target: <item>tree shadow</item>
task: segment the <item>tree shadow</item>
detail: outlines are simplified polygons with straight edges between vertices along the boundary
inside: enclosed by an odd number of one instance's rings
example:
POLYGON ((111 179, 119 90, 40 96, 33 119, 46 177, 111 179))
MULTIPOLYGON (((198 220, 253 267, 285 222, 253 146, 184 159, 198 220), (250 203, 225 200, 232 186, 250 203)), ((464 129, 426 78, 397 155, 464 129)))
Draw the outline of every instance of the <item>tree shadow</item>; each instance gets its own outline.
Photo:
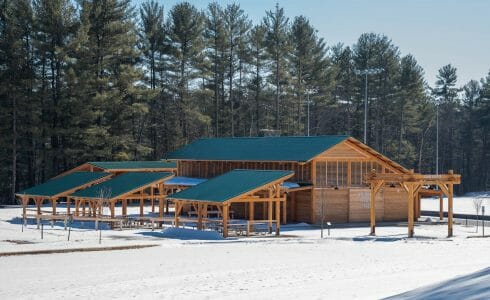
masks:
POLYGON ((444 299, 490 299, 490 267, 486 268, 470 274, 454 278, 446 281, 416 289, 400 294, 389 297, 384 299, 429 299, 433 300, 444 299))

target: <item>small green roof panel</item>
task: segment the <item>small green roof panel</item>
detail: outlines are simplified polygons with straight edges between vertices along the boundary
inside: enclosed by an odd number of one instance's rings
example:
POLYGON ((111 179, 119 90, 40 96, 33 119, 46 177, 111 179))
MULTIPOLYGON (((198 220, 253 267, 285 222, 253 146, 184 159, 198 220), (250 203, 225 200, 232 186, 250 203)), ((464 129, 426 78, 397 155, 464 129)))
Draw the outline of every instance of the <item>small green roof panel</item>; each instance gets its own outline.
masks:
POLYGON ((180 149, 168 155, 167 159, 184 160, 212 160, 235 161, 275 161, 306 162, 318 155, 348 138, 348 136, 309 136, 258 137, 234 138, 213 138, 199 139, 180 149))
POLYGON ((231 199, 249 192, 260 187, 282 179, 286 180, 295 173, 291 171, 261 170, 234 170, 177 193, 170 195, 167 199, 200 201, 213 202, 224 202, 231 199))
POLYGON ((100 168, 106 170, 116 170, 137 169, 161 169, 176 168, 176 162, 172 161, 167 161, 161 160, 163 161, 104 161, 88 162, 92 165, 100 168))
POLYGON ((117 176, 101 183, 82 190, 78 191, 71 195, 74 197, 93 198, 100 199, 102 195, 107 199, 112 199, 123 195, 127 193, 145 186, 162 179, 173 177, 174 174, 170 172, 129 172, 117 176))
POLYGON ((74 172, 63 176, 51 179, 44 183, 27 189, 22 191, 17 194, 21 195, 38 196, 50 197, 55 196, 60 194, 77 188, 78 187, 85 185, 111 175, 110 173, 98 172, 74 172))

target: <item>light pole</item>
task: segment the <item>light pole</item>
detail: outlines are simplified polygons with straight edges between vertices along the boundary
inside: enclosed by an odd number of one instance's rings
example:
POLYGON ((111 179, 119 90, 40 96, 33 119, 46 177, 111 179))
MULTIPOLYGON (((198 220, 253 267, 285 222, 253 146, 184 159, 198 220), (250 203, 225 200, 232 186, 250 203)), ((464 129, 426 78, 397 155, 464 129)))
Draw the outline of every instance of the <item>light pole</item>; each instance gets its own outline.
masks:
POLYGON ((365 89, 364 110, 364 141, 363 139, 364 144, 367 144, 367 128, 368 108, 368 75, 373 75, 381 73, 385 69, 381 68, 369 68, 361 70, 356 70, 355 73, 357 75, 364 75, 365 77, 365 89))

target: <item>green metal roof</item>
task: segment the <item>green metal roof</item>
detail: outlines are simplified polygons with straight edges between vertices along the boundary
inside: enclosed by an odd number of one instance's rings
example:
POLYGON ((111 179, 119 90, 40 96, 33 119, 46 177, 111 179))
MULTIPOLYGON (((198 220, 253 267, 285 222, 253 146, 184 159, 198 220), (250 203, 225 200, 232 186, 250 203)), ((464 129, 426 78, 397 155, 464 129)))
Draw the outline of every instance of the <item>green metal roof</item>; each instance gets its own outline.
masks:
POLYGON ((130 172, 119 175, 101 183, 76 192, 70 195, 74 197, 95 198, 101 198, 101 193, 105 193, 104 198, 108 199, 112 199, 123 195, 134 190, 148 185, 159 180, 172 177, 174 174, 170 172, 130 172))
POLYGON ((201 201, 212 202, 224 202, 233 198, 247 193, 262 186, 289 176, 295 173, 291 171, 261 170, 234 170, 177 193, 170 195, 168 199, 201 201))
POLYGON ((98 172, 74 172, 63 176, 51 179, 44 183, 24 190, 18 193, 19 195, 40 196, 51 197, 63 193, 92 182, 111 175, 110 173, 98 172))
POLYGON ((168 155, 167 159, 184 160, 215 160, 238 161, 283 161, 306 162, 318 155, 348 138, 348 136, 314 136, 310 137, 300 136, 269 137, 237 138, 215 138, 199 139, 184 147, 168 155))
POLYGON ((165 161, 160 161, 101 161, 89 162, 89 164, 107 170, 133 169, 155 169, 172 168, 176 168, 176 162, 172 161, 165 161))

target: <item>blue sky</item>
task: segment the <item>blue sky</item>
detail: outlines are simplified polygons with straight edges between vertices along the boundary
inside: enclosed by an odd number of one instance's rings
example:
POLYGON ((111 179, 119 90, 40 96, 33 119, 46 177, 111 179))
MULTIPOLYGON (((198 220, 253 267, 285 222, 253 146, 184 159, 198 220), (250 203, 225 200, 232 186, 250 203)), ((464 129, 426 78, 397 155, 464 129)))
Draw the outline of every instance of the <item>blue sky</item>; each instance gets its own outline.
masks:
MULTIPOLYGON (((482 0, 412 0, 408 1, 394 0, 345 0, 341 1, 319 0, 245 0, 239 1, 221 0, 216 1, 224 5, 235 2, 239 3, 244 10, 255 23, 260 22, 268 9, 272 9, 277 1, 282 6, 290 19, 297 15, 305 15, 326 41, 329 46, 340 42, 351 46, 363 32, 372 32, 385 34, 399 47, 402 54, 413 54, 425 71, 427 81, 431 86, 435 82, 438 69, 449 62, 458 68, 458 82, 461 86, 471 79, 479 79, 487 75, 490 69, 490 1, 482 0)), ((164 7, 167 12, 175 4, 182 1, 172 0, 158 0, 164 7)), ((188 0, 199 9, 205 9, 210 0, 188 0)), ((133 4, 139 4, 144 0, 133 0, 133 4)))

